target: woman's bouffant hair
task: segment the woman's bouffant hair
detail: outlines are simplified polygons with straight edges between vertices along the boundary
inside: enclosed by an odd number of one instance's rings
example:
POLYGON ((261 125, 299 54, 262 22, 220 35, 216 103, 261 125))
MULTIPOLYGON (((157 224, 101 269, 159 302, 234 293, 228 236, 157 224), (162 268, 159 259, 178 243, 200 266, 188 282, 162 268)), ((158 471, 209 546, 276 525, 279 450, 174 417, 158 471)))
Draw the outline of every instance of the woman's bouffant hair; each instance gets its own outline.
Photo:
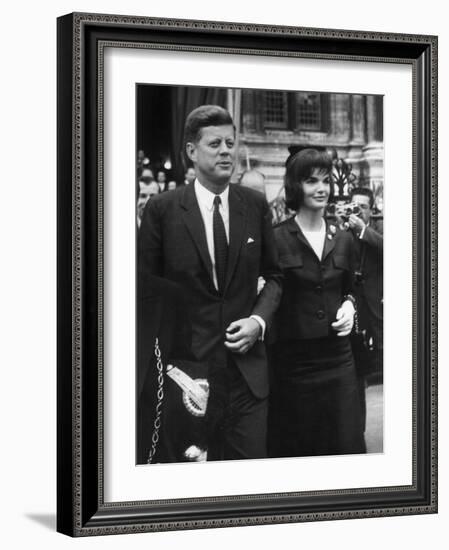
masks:
MULTIPOLYGON (((306 148, 298 152, 288 159, 286 165, 286 172, 284 182, 286 202, 286 206, 291 210, 297 211, 303 203, 304 197, 302 182, 309 177, 314 169, 320 169, 325 171, 331 173, 332 169, 332 160, 330 156, 327 152, 310 148, 306 148)), ((331 199, 333 194, 333 186, 331 185, 330 195, 329 199, 331 199)))

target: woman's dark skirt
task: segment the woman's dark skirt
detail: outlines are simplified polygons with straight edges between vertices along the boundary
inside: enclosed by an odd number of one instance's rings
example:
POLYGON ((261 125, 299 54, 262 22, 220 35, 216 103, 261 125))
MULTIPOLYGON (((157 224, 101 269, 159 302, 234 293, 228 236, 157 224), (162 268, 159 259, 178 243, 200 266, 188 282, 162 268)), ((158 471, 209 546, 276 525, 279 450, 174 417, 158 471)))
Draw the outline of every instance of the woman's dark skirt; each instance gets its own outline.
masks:
POLYGON ((366 449, 363 432, 363 420, 354 364, 349 338, 345 337, 330 337, 321 339, 287 341, 276 344, 272 350, 271 364, 273 380, 270 409, 268 439, 269 457, 289 457, 365 453, 366 449))

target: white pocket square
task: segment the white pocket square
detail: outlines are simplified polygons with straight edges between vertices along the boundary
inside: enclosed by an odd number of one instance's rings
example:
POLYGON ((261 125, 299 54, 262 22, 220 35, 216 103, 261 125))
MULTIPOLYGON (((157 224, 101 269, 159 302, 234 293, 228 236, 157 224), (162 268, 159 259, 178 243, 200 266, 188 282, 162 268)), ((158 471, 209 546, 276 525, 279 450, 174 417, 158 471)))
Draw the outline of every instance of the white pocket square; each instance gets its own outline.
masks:
POLYGON ((255 242, 254 241, 254 239, 250 237, 249 237, 247 241, 247 244, 255 242))

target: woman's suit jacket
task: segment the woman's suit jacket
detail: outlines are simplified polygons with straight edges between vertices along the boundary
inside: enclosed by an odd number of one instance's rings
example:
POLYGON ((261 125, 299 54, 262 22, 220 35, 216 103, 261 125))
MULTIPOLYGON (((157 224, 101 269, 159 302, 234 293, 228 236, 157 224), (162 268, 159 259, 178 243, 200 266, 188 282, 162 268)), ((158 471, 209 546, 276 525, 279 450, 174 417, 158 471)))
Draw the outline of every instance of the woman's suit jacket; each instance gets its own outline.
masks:
POLYGON ((283 340, 320 338, 336 334, 331 325, 336 319, 336 314, 343 301, 343 295, 352 293, 353 248, 352 237, 348 232, 342 231, 335 225, 327 223, 324 247, 321 261, 316 255, 293 217, 278 225, 274 229, 280 264, 284 276, 283 283, 283 292, 276 318, 276 341, 283 340))

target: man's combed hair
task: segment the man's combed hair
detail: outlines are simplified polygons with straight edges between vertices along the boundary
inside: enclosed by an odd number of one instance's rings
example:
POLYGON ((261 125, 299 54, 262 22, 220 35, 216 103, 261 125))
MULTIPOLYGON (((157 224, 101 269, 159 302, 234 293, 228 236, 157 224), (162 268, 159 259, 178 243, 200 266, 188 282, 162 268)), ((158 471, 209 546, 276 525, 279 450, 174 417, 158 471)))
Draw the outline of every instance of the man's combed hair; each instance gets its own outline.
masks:
MULTIPOLYGON (((322 169, 330 174, 332 170, 332 160, 330 156, 327 152, 309 148, 300 151, 288 159, 286 167, 286 172, 284 181, 286 201, 286 206, 291 210, 297 211, 303 203, 304 195, 302 185, 302 181, 308 178, 314 169, 322 169)), ((333 188, 331 188, 330 200, 332 197, 332 192, 333 188)))
POLYGON ((374 204, 374 195, 371 189, 367 187, 355 187, 357 188, 353 188, 350 192, 350 198, 351 202, 353 200, 353 196, 356 195, 367 196, 369 199, 369 204, 371 209, 373 208, 374 204))
POLYGON ((235 128, 232 118, 229 112, 221 106, 215 105, 202 105, 191 112, 187 117, 184 129, 184 145, 188 143, 195 143, 201 138, 201 129, 210 126, 218 126, 231 125, 235 128))

